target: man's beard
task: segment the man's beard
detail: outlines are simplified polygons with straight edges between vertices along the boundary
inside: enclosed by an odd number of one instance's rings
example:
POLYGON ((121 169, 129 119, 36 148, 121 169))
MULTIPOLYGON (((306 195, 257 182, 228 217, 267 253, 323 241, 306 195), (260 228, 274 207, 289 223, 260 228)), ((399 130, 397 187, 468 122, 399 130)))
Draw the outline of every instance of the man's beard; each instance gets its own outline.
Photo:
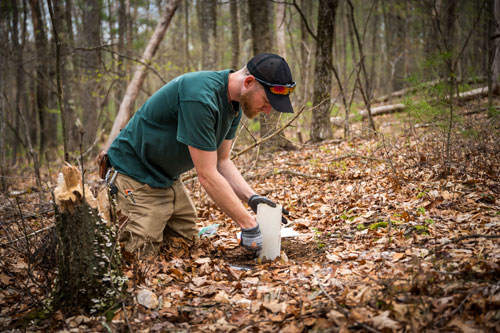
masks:
POLYGON ((251 101, 253 96, 256 92, 255 88, 245 93, 240 96, 240 104, 242 109, 244 113, 247 118, 252 119, 259 114, 259 110, 255 108, 251 105, 251 101))

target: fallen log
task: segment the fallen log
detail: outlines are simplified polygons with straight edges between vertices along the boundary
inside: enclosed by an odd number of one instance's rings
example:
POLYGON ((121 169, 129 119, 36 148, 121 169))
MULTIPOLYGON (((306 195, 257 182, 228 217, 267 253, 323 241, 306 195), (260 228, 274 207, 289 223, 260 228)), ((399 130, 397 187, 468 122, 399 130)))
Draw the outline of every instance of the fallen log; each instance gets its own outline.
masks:
POLYGON ((488 95, 488 86, 484 86, 486 87, 482 87, 467 91, 459 94, 458 99, 461 101, 468 101, 474 99, 478 97, 484 97, 488 95))
MULTIPOLYGON (((406 105, 402 103, 386 105, 371 108, 371 116, 378 116, 386 114, 390 114, 403 111, 406 109, 406 105)), ((486 86, 467 91, 459 94, 457 99, 463 102, 471 100, 480 97, 484 97, 488 95, 488 87, 486 86)), ((331 120, 332 124, 338 126, 343 126, 344 122, 344 118, 338 117, 332 117, 331 120)), ((367 118, 368 114, 366 109, 359 112, 363 119, 367 118)), ((352 120, 352 115, 348 120, 352 120)))
MULTIPOLYGON (((419 87, 408 87, 410 88, 405 88, 385 95, 376 97, 373 99, 373 103, 378 103, 385 102, 392 98, 397 98, 406 95, 407 93, 417 91, 419 87)), ((481 76, 476 78, 469 78, 465 80, 468 84, 473 83, 485 82, 485 76, 481 76)), ((439 78, 438 80, 434 80, 426 82, 421 84, 420 87, 430 87, 443 81, 439 78)), ((461 83, 463 79, 457 79, 457 83, 461 83)))
MULTIPOLYGON (((371 112, 372 116, 376 116, 393 113, 401 111, 405 109, 407 105, 400 103, 396 104, 390 105, 384 105, 376 107, 371 108, 371 112)), ((367 110, 361 110, 360 113, 363 118, 363 119, 369 116, 367 110)))

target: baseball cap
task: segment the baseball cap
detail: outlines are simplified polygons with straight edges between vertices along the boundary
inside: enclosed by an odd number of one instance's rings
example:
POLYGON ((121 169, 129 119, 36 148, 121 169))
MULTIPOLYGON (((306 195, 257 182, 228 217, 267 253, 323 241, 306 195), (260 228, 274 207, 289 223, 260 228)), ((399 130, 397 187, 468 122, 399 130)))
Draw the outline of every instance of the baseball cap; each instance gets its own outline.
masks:
POLYGON ((270 53, 263 53, 255 56, 248 62, 247 67, 248 70, 264 88, 265 91, 271 105, 276 111, 287 113, 293 113, 293 109, 290 101, 289 94, 294 90, 296 83, 293 81, 290 69, 285 59, 278 55, 270 53))

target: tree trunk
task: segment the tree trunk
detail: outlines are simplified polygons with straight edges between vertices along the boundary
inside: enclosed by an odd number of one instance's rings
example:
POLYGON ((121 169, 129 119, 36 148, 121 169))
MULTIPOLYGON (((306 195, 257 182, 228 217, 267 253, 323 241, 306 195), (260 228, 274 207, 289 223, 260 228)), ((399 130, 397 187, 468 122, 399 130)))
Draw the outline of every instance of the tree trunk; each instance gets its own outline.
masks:
POLYGON ((275 22, 276 32, 276 39, 277 51, 283 58, 287 59, 286 48, 286 40, 285 35, 286 27, 285 16, 286 6, 284 2, 279 2, 275 4, 276 8, 275 22))
POLYGON ((87 0, 82 3, 83 18, 82 21, 83 25, 82 46, 88 48, 97 48, 94 50, 85 51, 80 60, 82 71, 81 96, 80 103, 82 107, 82 121, 84 130, 83 139, 83 148, 86 150, 91 147, 95 139, 97 131, 98 123, 100 93, 101 87, 98 82, 100 63, 100 51, 98 47, 101 42, 101 0, 87 0))
MULTIPOLYGON (((0 96, 0 190, 2 193, 6 193, 8 189, 8 185, 7 176, 10 174, 9 169, 7 166, 7 162, 6 155, 7 151, 6 140, 6 111, 4 98, 0 96)), ((4 91, 3 82, 0 85, 0 89, 2 92, 4 91)))
POLYGON ((332 70, 331 72, 333 40, 335 24, 335 15, 338 4, 338 0, 320 0, 318 11, 318 22, 316 48, 316 59, 314 75, 314 90, 313 105, 322 104, 312 111, 311 130, 310 136, 313 143, 332 138, 332 132, 330 120, 330 115, 331 103, 330 103, 332 84, 332 70))
MULTIPOLYGON (((185 0, 183 1, 184 17, 184 48, 185 58, 184 71, 191 71, 191 59, 189 45, 190 36, 189 23, 189 0, 185 0)), ((233 4, 233 2, 230 3, 233 4)))
POLYGON ((251 24, 249 18, 250 17, 249 10, 249 5, 247 0, 241 0, 239 3, 239 15, 240 21, 241 41, 242 45, 241 46, 241 55, 242 61, 246 64, 252 55, 252 39, 251 24))
POLYGON ((266 52, 272 52, 272 24, 270 20, 270 7, 267 0, 254 0, 248 2, 249 16, 251 27, 253 43, 253 49, 254 55, 266 52))
MULTIPOLYGON (((301 104, 305 104, 309 101, 310 97, 310 67, 311 60, 313 56, 313 47, 311 44, 311 36, 308 30, 307 30, 305 22, 301 20, 300 28, 301 33, 300 62, 300 75, 302 84, 301 91, 302 93, 299 99, 301 102, 301 104)), ((312 1, 306 0, 301 0, 301 9, 303 13, 305 18, 308 21, 308 25, 311 26, 312 1)))
MULTIPOLYGON (((19 35, 18 37, 19 28, 18 24, 19 18, 19 14, 17 4, 17 0, 11 0, 12 10, 12 40, 13 54, 15 63, 16 75, 16 90, 15 103, 14 128, 18 129, 19 127, 20 112, 24 112, 22 105, 22 100, 24 93, 24 82, 23 59, 23 45, 19 43, 19 35)), ((17 153, 17 146, 14 152, 17 153)), ((18 145, 17 140, 16 140, 16 146, 18 145)), ((28 129, 25 133, 29 133, 28 129)))
POLYGON ((65 151, 67 153, 76 151, 79 147, 80 140, 79 133, 76 123, 77 116, 74 108, 70 101, 72 100, 74 83, 72 80, 72 74, 70 68, 69 58, 75 58, 70 56, 71 50, 69 46, 71 42, 70 38, 71 33, 68 31, 73 28, 67 25, 67 20, 65 20, 65 10, 61 1, 52 1, 54 16, 53 24, 54 24, 58 34, 57 38, 59 42, 60 52, 60 68, 55 71, 60 70, 60 79, 65 81, 61 82, 62 88, 62 101, 60 106, 63 135, 63 140, 65 147, 65 151))
POLYGON ((200 32, 200 36, 202 51, 202 70, 215 70, 217 62, 217 49, 216 45, 217 37, 216 0, 205 0, 197 3, 197 13, 200 32))
MULTIPOLYGON (((7 79, 12 75, 12 66, 0 66, 0 96, 2 120, 2 124, 0 126, 0 134, 2 142, 1 151, 3 162, 2 176, 4 172, 9 173, 8 164, 14 165, 17 161, 17 150, 20 144, 18 140, 11 135, 12 131, 8 130, 7 124, 13 124, 14 128, 17 130, 19 122, 14 112, 7 112, 12 109, 9 107, 8 94, 11 89, 13 83, 7 79), (11 155, 11 161, 7 162, 7 155, 11 155)), ((0 3, 0 12, 7 17, 4 19, 0 20, 0 45, 4 45, 6 46, 11 44, 12 32, 11 21, 8 10, 10 9, 10 2, 5 1, 0 3)), ((0 57, 7 59, 12 51, 11 47, 0 48, 0 57)), ((6 178, 3 177, 2 184, 6 186, 6 178)))
MULTIPOLYGON (((59 35, 62 25, 62 11, 60 7, 60 2, 54 9, 52 5, 52 0, 47 0, 51 20, 52 26, 53 38, 55 46, 56 72, 56 78, 57 104, 60 111, 60 115, 61 119, 64 157, 64 162, 69 162, 69 152, 68 141, 69 135, 68 130, 72 127, 67 127, 68 123, 65 105, 65 99, 63 95, 62 70, 62 64, 61 53, 63 41, 62 43, 59 35)), ((73 123, 69 123, 74 125, 74 117, 72 117, 73 123)))
POLYGON ((491 71, 492 79, 492 88, 494 94, 500 95, 500 0, 494 0, 494 34, 496 37, 493 41, 494 48, 495 48, 492 67, 491 71))
MULTIPOLYGON (((134 73, 133 77, 127 88, 126 93, 120 105, 119 111, 113 124, 113 127, 106 143, 105 150, 107 150, 120 131, 127 123, 134 113, 133 109, 136 98, 147 74, 145 66, 140 65, 134 73)), ((141 58, 142 63, 150 61, 156 52, 163 37, 178 6, 179 0, 170 0, 164 11, 162 16, 141 58)))
POLYGON ((342 54, 342 59, 339 61, 342 61, 342 71, 341 69, 342 74, 341 76, 342 82, 346 82, 347 74, 347 62, 348 56, 347 54, 348 44, 346 36, 348 35, 349 28, 348 27, 350 23, 349 22, 346 15, 342 12, 346 10, 346 6, 343 2, 340 6, 340 10, 342 14, 340 17, 342 18, 340 26, 342 29, 341 33, 342 37, 342 47, 343 45, 342 54))
POLYGON ((361 66, 361 70, 357 71, 357 77, 358 87, 360 91, 368 112, 368 118, 370 127, 374 131, 376 130, 375 125, 371 116, 371 104, 372 94, 371 83, 368 76, 366 68, 366 62, 364 52, 364 48, 362 39, 358 30, 354 15, 354 7, 351 0, 348 0, 348 4, 350 9, 350 15, 349 15, 355 35, 359 53, 359 62, 361 66))
POLYGON ((126 8, 126 4, 125 0, 119 0, 118 5, 118 33, 117 50, 119 54, 118 57, 117 72, 118 76, 117 80, 115 98, 116 96, 115 103, 118 106, 124 95, 126 87, 125 76, 125 65, 127 61, 125 57, 123 56, 127 54, 126 42, 125 44, 127 32, 127 22, 128 20, 126 8))
POLYGON ((371 64, 369 80, 371 83, 371 90, 372 96, 377 87, 376 80, 378 75, 376 75, 377 64, 377 60, 380 58, 377 56, 379 53, 377 49, 378 44, 377 41, 378 32, 380 15, 378 13, 378 0, 374 0, 375 2, 374 9, 372 14, 373 18, 372 17, 371 42, 371 59, 370 64, 371 64))
POLYGON ((97 200, 93 198, 89 188, 82 185, 82 176, 76 167, 67 165, 63 169, 57 187, 54 192, 57 204, 56 213, 57 250, 57 276, 55 288, 53 293, 54 309, 61 309, 67 317, 81 311, 85 313, 96 314, 101 313, 117 302, 121 294, 122 288, 125 281, 121 269, 121 253, 111 221, 100 218, 106 215, 102 210, 100 215, 98 209, 110 209, 106 202, 107 194, 102 190, 97 200))
MULTIPOLYGON (((272 42, 273 40, 273 31, 270 10, 271 12, 271 3, 266 0, 250 0, 248 4, 252 35, 253 54, 255 55, 268 52, 273 52, 272 42)), ((263 137, 273 132, 279 126, 280 112, 273 111, 268 115, 259 117, 260 125, 260 136, 263 137)), ((288 147, 289 143, 283 137, 275 136, 263 144, 262 148, 266 150, 277 147, 288 147)))
POLYGON ((49 63, 48 45, 44 22, 42 20, 42 14, 39 0, 29 0, 32 14, 32 20, 35 39, 36 65, 36 82, 35 86, 36 102, 36 108, 40 125, 39 132, 39 152, 42 157, 49 147, 55 146, 55 142, 51 142, 53 137, 50 132, 50 124, 53 117, 52 117, 48 111, 48 92, 47 88, 49 79, 48 74, 48 68, 47 64, 49 63))
POLYGON ((239 62, 240 54, 240 41, 239 26, 238 7, 238 3, 235 1, 230 1, 230 13, 232 18, 231 31, 231 47, 232 51, 231 64, 231 69, 238 70, 241 66, 239 62))
MULTIPOLYGON (((436 53, 439 49, 438 44, 439 40, 440 39, 436 37, 439 36, 439 32, 437 28, 436 20, 432 18, 435 14, 433 6, 423 6, 423 10, 426 14, 422 20, 422 28, 425 42, 423 46, 424 50, 424 57, 426 61, 430 61, 434 62, 436 59, 436 53)), ((427 71, 427 73, 423 73, 423 80, 430 80, 435 79, 433 71, 427 71)))
POLYGON ((401 6, 406 6, 406 2, 401 4, 393 0, 387 2, 383 5, 388 7, 385 11, 385 21, 387 29, 385 33, 388 56, 387 70, 390 75, 391 91, 396 91, 404 88, 405 78, 405 69, 404 65, 405 61, 406 33, 405 14, 405 9, 401 6))
MULTIPOLYGON (((132 42, 133 38, 132 25, 133 24, 130 9, 130 0, 125 0, 125 8, 126 18, 127 18, 125 22, 126 24, 126 31, 125 35, 126 45, 125 47, 127 51, 127 55, 131 55, 132 51, 132 42)), ((131 73, 132 68, 131 67, 131 61, 127 61, 126 64, 126 71, 127 73, 131 73)))

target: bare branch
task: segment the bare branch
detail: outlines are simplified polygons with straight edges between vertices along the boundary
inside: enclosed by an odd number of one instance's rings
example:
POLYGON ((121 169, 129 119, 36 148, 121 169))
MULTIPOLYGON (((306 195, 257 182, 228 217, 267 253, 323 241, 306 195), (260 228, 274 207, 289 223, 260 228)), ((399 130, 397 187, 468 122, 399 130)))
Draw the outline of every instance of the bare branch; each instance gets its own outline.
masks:
MULTIPOLYGON (((265 142, 282 132, 285 128, 289 127, 294 120, 305 110, 305 106, 302 106, 302 107, 294 116, 290 121, 280 128, 274 132, 242 150, 231 157, 231 159, 235 159, 253 148, 265 142)), ((324 100, 312 108, 311 109, 311 110, 316 108, 320 106, 319 105, 323 104, 326 100, 324 100)))
POLYGON ((162 82, 164 84, 168 83, 167 82, 156 69, 155 69, 147 63, 138 58, 123 54, 108 48, 111 45, 99 45, 101 46, 91 47, 78 47, 73 49, 76 51, 88 51, 103 50, 112 54, 117 55, 119 56, 138 63, 142 65, 153 72, 162 82))

